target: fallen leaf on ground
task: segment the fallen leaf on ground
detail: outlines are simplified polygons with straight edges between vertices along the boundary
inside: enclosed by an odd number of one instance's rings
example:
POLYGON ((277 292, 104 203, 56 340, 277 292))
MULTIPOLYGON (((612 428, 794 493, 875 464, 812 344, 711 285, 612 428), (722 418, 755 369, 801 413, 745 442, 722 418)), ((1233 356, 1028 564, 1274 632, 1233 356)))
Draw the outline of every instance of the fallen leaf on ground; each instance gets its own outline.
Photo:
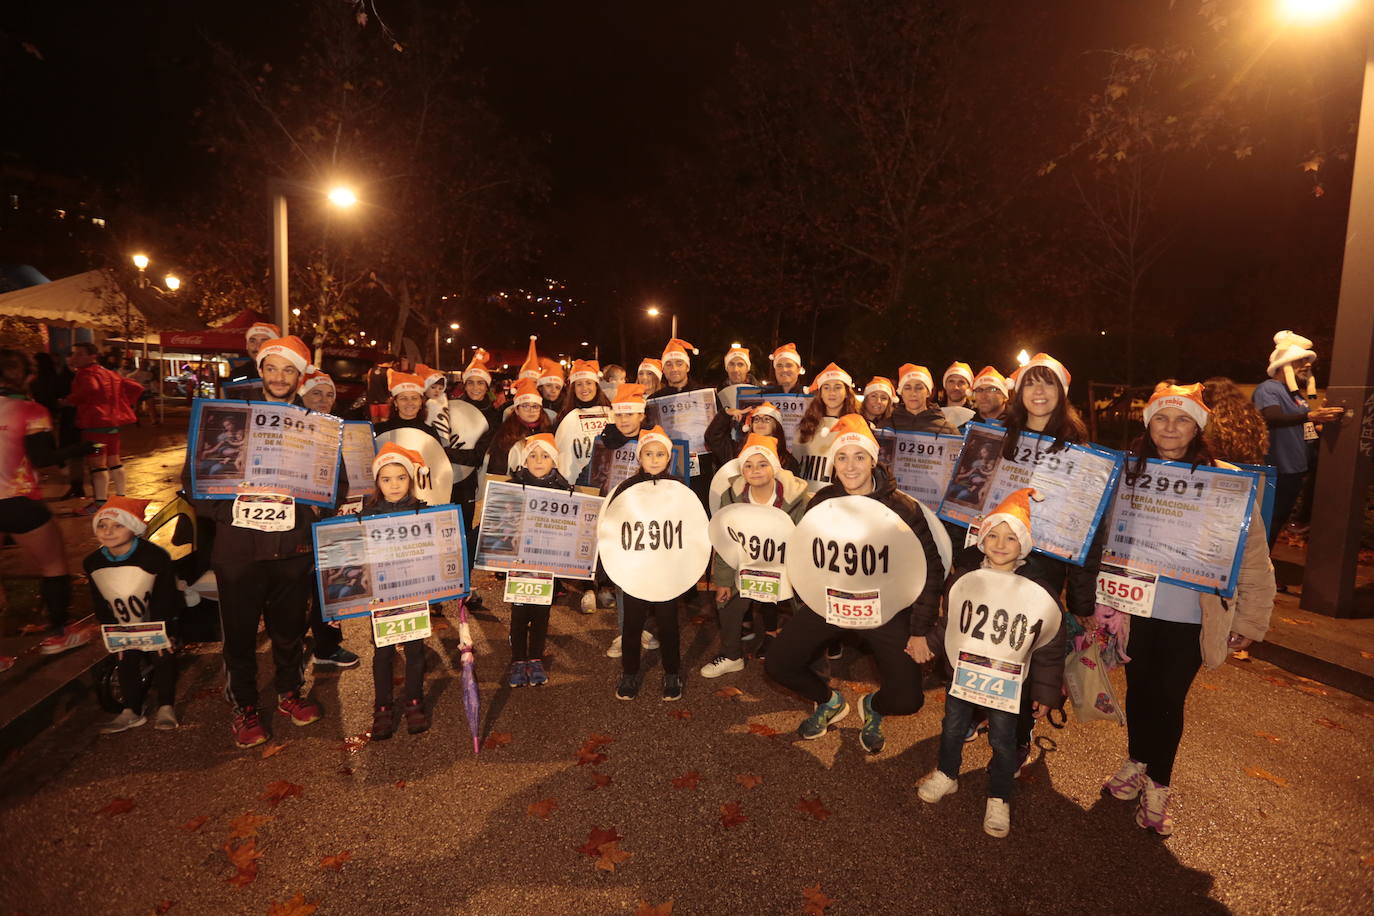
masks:
POLYGON ((1281 777, 1276 776, 1263 769, 1252 767, 1245 767, 1244 771, 1247 775, 1257 779, 1268 781, 1279 787, 1288 787, 1292 784, 1287 780, 1281 777))
POLYGON ((351 851, 346 850, 338 854, 326 856, 321 860, 321 867, 332 869, 337 871, 341 869, 344 863, 351 859, 351 851))
POLYGON ((273 816, 246 813, 230 821, 230 839, 237 839, 255 836, 258 828, 262 825, 273 820, 273 816))
POLYGON ((636 904, 633 916, 671 916, 673 909, 673 901, 669 900, 661 904, 653 905, 643 899, 639 899, 636 904))
POLYGON ((552 812, 558 808, 558 803, 555 799, 549 798, 531 804, 527 806, 527 815, 544 819, 548 818, 552 812))
POLYGON ((257 860, 263 855, 256 850, 256 841, 253 837, 240 843, 226 842, 222 847, 231 864, 236 868, 237 872, 233 877, 227 879, 227 883, 240 888, 245 887, 257 878, 257 860))
POLYGON ((608 759, 606 755, 592 748, 584 746, 578 749, 575 760, 578 766, 589 765, 596 765, 601 763, 608 759))
POLYGON ((700 779, 700 775, 698 771, 689 771, 683 775, 672 779, 672 784, 674 788, 682 788, 697 789, 700 779))
POLYGON ((95 813, 109 817, 127 813, 135 807, 135 803, 132 799, 117 797, 95 813))
POLYGON ((599 857, 594 866, 599 870, 610 872, 615 872, 616 866, 622 864, 634 854, 619 848, 619 841, 610 841, 598 847, 599 857))
POLYGON ((1374 660, 1374 653, 1364 650, 1360 650, 1360 655, 1364 658, 1368 660, 1374 660))
POLYGON ((797 802, 794 806, 797 810, 810 814, 819 820, 825 821, 830 815, 830 812, 825 808, 819 796, 809 799, 803 798, 797 802))
POLYGON ((372 737, 368 731, 360 734, 345 738, 342 744, 337 749, 352 753, 355 753, 368 744, 372 737))
POLYGON ((742 773, 736 775, 735 779, 738 784, 747 789, 751 789, 756 787, 764 782, 763 777, 752 773, 742 773))
POLYGON ((716 696, 729 699, 739 697, 743 695, 743 691, 737 687, 731 686, 725 686, 714 692, 716 696))
POLYGON ((1374 854, 1362 856, 1360 861, 1364 866, 1374 868, 1374 854))
POLYGON ((1294 684, 1293 687, 1302 692, 1315 696, 1320 696, 1324 697, 1330 695, 1326 689, 1305 684, 1294 684))
POLYGON ((407 784, 406 780, 402 779, 397 781, 394 785, 397 788, 406 788, 407 784))
POLYGON ((596 772, 592 772, 592 783, 588 788, 593 790, 606 787, 612 783, 612 779, 609 775, 596 772))
POLYGON ((284 780, 277 780, 268 784, 266 790, 259 796, 259 800, 268 801, 274 808, 288 798, 295 796, 301 796, 303 792, 303 786, 284 780))
POLYGON ((1252 657, 1248 650, 1242 649, 1232 653, 1232 659, 1239 661, 1249 661, 1252 657))
POLYGON ((689 720, 694 716, 690 710, 683 708, 677 708, 672 710, 668 713, 670 717, 680 720, 689 720))
POLYGON ((492 732, 487 738, 483 746, 487 749, 497 749, 509 745, 513 739, 511 733, 499 732, 492 732))
POLYGON ((779 731, 763 723, 750 723, 748 727, 749 733, 767 737, 772 737, 781 733, 779 731))
POLYGON ((179 829, 188 832, 195 832, 209 820, 209 816, 202 815, 193 818, 181 825, 179 829))
POLYGON ((318 908, 318 904, 306 901, 303 893, 298 892, 289 900, 270 905, 266 916, 311 916, 318 908))
POLYGON ((287 743, 283 742, 284 743, 274 744, 263 750, 261 757, 265 759, 272 757, 280 753, 287 747, 287 743))
POLYGON ((1254 732, 1255 736, 1262 738, 1275 744, 1279 744, 1284 743, 1284 739, 1274 734, 1262 731, 1254 732))
POLYGON ((1314 621, 1302 620, 1285 616, 1281 616, 1280 620, 1285 623, 1292 625, 1305 626, 1309 626, 1314 625, 1314 621))
POLYGON ((747 821, 748 818, 742 814, 741 807, 738 802, 730 802, 720 805, 720 822, 723 827, 729 829, 747 821))
POLYGON ((593 748, 602 748, 606 745, 615 741, 611 736, 598 733, 594 733, 585 740, 582 746, 593 748))
POLYGON ((819 883, 803 888, 803 912, 809 916, 824 916, 826 908, 833 905, 835 901, 823 892, 819 883))
POLYGON ((1347 727, 1341 723, 1335 721, 1324 717, 1320 717, 1314 720, 1318 724, 1330 729, 1337 730, 1347 730, 1347 727))
POLYGON ((163 916, 176 905, 176 901, 172 900, 161 900, 156 906, 152 912, 152 916, 163 916))
POLYGON ((591 856, 599 856, 599 847, 606 843, 617 842, 625 838, 618 834, 614 828, 604 830, 598 827, 593 827, 588 836, 588 841, 576 849, 579 853, 591 856))

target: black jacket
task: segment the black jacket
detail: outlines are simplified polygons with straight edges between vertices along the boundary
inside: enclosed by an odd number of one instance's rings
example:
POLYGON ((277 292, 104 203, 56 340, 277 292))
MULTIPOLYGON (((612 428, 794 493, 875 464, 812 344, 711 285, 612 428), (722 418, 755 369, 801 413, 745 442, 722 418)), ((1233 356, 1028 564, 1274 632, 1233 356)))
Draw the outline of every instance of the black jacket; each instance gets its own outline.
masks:
POLYGON ((958 431, 948 420, 938 406, 929 401, 925 410, 918 414, 913 415, 900 402, 894 405, 891 419, 889 424, 891 428, 901 431, 916 431, 957 435, 958 431))
POLYGON ((572 488, 563 476, 556 468, 551 470, 549 474, 543 478, 537 477, 524 467, 518 467, 510 476, 511 482, 534 487, 564 490, 571 490, 572 488))
POLYGON ((93 608, 98 620, 104 624, 119 624, 162 621, 167 622, 169 634, 175 635, 175 624, 185 603, 177 586, 172 560, 164 549, 142 538, 137 538, 132 553, 121 561, 111 561, 100 548, 83 558, 83 568, 89 580, 93 608), (121 571, 112 575, 109 571, 121 571))
POLYGON ((610 505, 619 495, 630 487, 640 483, 662 480, 666 480, 681 483, 680 479, 672 475, 670 468, 657 475, 650 475, 641 468, 637 473, 624 480, 610 495, 606 502, 606 506, 610 505))
POLYGON ((358 514, 362 516, 382 515, 396 512, 415 511, 428 508, 429 504, 425 501, 418 498, 412 493, 402 501, 390 502, 380 498, 373 494, 365 496, 358 514))

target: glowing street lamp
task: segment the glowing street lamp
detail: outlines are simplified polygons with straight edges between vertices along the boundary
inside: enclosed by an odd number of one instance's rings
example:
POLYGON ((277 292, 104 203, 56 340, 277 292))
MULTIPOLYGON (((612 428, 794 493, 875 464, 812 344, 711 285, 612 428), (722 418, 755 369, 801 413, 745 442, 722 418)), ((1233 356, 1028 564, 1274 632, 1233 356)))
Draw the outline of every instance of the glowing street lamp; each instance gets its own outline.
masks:
POLYGON ((1278 10, 1280 17, 1286 21, 1303 24, 1321 23, 1339 17, 1349 10, 1354 0, 1278 0, 1278 10))
POLYGON ((456 322, 451 322, 449 326, 451 330, 458 330, 460 327, 460 323, 456 322))
POLYGON ((329 201, 336 207, 343 209, 347 209, 356 205, 358 201, 356 193, 352 188, 345 186, 337 186, 329 190, 327 196, 329 201))
MULTIPOLYGON (((649 305, 645 311, 650 318, 658 318, 662 313, 662 309, 656 305, 649 305)), ((675 313, 670 314, 671 328, 670 336, 676 339, 678 335, 677 326, 677 318, 675 313)))
POLYGON ((1030 356, 1027 350, 1023 348, 1019 352, 1016 357, 1017 362, 1019 367, 1024 367, 1030 362, 1030 356))
MULTIPOLYGON (((288 183, 278 179, 270 179, 269 186, 272 196, 273 230, 273 267, 272 271, 275 315, 277 324, 283 334, 288 333, 289 326, 288 314, 299 316, 295 310, 288 311, 289 294, 287 200, 288 183)), ((326 200, 337 209, 350 209, 357 205, 359 198, 351 187, 344 185, 335 185, 324 192, 326 200)))
POLYGON ((139 253, 132 256, 132 260, 136 268, 141 271, 145 270, 149 266, 150 260, 146 254, 139 253))
POLYGON ((179 288, 181 284, 180 278, 174 275, 169 274, 164 279, 164 284, 167 289, 172 292, 176 292, 179 288))

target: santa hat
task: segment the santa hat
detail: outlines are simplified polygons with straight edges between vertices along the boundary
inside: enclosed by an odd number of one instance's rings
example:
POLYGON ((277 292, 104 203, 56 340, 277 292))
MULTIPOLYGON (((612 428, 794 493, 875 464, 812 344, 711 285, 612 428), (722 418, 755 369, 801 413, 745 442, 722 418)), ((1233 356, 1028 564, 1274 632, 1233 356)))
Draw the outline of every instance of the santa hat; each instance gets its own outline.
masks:
POLYGON ((783 422, 783 418, 781 412, 775 405, 768 401, 764 401, 752 409, 746 416, 746 422, 750 422, 756 417, 762 416, 771 418, 781 427, 783 422))
POLYGON ((926 367, 910 363, 902 365, 898 371, 898 390, 904 388, 909 380, 915 379, 923 383, 928 391, 933 391, 933 377, 926 367))
POLYGON ((598 362, 594 360, 575 360, 570 371, 568 378, 569 383, 583 380, 598 381, 602 372, 598 362))
POLYGON ((1007 379, 1008 385, 1011 390, 1015 390, 1019 385, 1021 376, 1023 375, 1025 366, 1018 366, 1007 379))
POLYGON ((392 370, 388 370, 388 386, 390 394, 394 397, 400 394, 409 392, 423 395, 425 390, 424 381, 419 375, 392 370))
POLYGON ((438 380, 447 380, 446 374, 439 370, 431 368, 422 364, 418 364, 415 368, 415 374, 422 379, 424 388, 427 389, 438 380))
POLYGON ((97 511, 92 519, 93 530, 98 530, 97 525, 102 518, 110 518, 118 524, 132 531, 135 536, 142 536, 146 530, 145 516, 149 501, 121 496, 111 496, 97 511))
POLYGON ((971 387, 975 390, 981 387, 994 387, 1005 397, 1009 397, 1010 390, 1007 379, 997 370, 991 366, 985 366, 973 380, 971 387))
POLYGON ((778 444, 777 439, 771 436, 767 436, 751 433, 748 437, 738 456, 739 463, 742 467, 746 460, 754 455, 763 455, 775 472, 781 470, 781 464, 778 453, 778 444))
POLYGON ((876 463, 879 452, 878 443, 868 422, 859 414, 848 414, 839 418, 830 431, 832 439, 829 452, 832 457, 840 447, 857 445, 870 454, 876 463))
POLYGON ((396 464, 404 468, 412 480, 416 479, 418 469, 425 467, 425 462, 422 456, 417 452, 393 443, 385 443, 379 450, 372 463, 371 469, 374 480, 385 465, 396 464))
POLYGON ((942 378, 942 384, 946 383, 952 377, 961 377, 968 381, 971 386, 974 380, 973 372, 969 364, 955 360, 946 370, 942 378))
POLYGON ((632 414, 645 412, 647 402, 643 386, 636 383, 623 383, 618 386, 614 399, 611 404, 612 412, 616 414, 632 414))
POLYGON ((536 380, 541 376, 542 367, 540 359, 537 353, 535 343, 537 335, 530 335, 530 342, 526 362, 519 368, 518 379, 529 379, 536 380))
POLYGON ((1169 385, 1158 386, 1150 398, 1143 412, 1144 423, 1147 427, 1153 415, 1161 409, 1168 407, 1180 408, 1195 421, 1200 429, 1206 426, 1211 412, 1202 398, 1203 386, 1199 383, 1187 386, 1169 385))
POLYGON ((317 387, 326 386, 336 390, 335 384, 330 376, 318 368, 312 365, 307 367, 301 382, 299 391, 302 396, 317 387))
POLYGON ((1066 367, 1056 359, 1044 353, 1038 353, 1024 366, 1017 379, 1024 376, 1024 372, 1037 367, 1047 368, 1057 379, 1065 392, 1069 389, 1071 377, 1066 367))
POLYGON ((776 364, 779 360, 784 359, 790 360, 798 366, 799 374, 805 374, 805 369, 803 366, 797 349, 795 343, 785 343, 773 351, 770 355, 770 362, 776 364))
MULTIPOLYGON (((1283 330, 1274 335, 1275 348, 1269 356, 1268 375, 1275 378, 1281 371, 1290 391, 1297 391, 1298 388, 1291 364, 1309 358, 1316 359, 1316 354, 1312 347, 1312 341, 1289 330, 1283 330)), ((1315 378, 1309 377, 1307 392, 1309 396, 1316 394, 1315 378)))
POLYGON ((541 360, 541 369, 537 381, 537 385, 543 385, 557 383, 560 388, 564 383, 563 367, 559 362, 546 358, 541 360))
POLYGON ((663 368, 662 361, 658 359, 645 357, 641 362, 637 371, 640 372, 648 371, 654 374, 661 380, 663 377, 663 368))
POLYGON ((663 445, 671 454, 673 450, 673 443, 660 425, 656 425, 651 428, 641 431, 638 440, 638 452, 642 454, 644 447, 653 441, 663 445))
POLYGON ((874 377, 864 386, 863 393, 865 397, 874 391, 884 393, 891 399, 896 399, 895 387, 890 379, 883 377, 874 377))
POLYGON ((487 365, 490 355, 485 349, 477 348, 469 364, 462 374, 462 378, 464 382, 475 377, 490 384, 492 377, 487 365))
POLYGON ((843 382, 847 387, 853 388, 853 381, 851 376, 836 364, 832 362, 825 367, 815 378, 807 390, 812 393, 818 392, 823 384, 834 381, 843 382))
POLYGON ((559 456, 559 451, 553 435, 548 433, 537 433, 524 438, 524 455, 528 455, 530 449, 538 447, 544 449, 552 460, 557 463, 559 456))
POLYGON ((275 355, 286 359, 303 375, 310 364, 310 350, 301 339, 293 334, 284 337, 268 340, 261 345, 256 358, 260 370, 266 357, 275 355))
POLYGON ((1009 494, 997 508, 978 523, 977 546, 983 550, 983 542, 989 532, 999 524, 1005 522, 1016 536, 1021 546, 1019 558, 1024 559, 1029 553, 1034 545, 1031 531, 1030 500, 1041 501, 1042 497, 1032 488, 1021 488, 1009 494))
POLYGON ((696 354, 700 352, 691 344, 678 338, 674 338, 669 340, 662 353, 661 360, 665 362, 671 359, 680 359, 690 364, 690 354, 696 354))
POLYGON ((529 378, 520 378, 515 382, 513 404, 517 408, 523 404, 531 404, 542 406, 543 399, 534 380, 529 378))
POLYGON ((279 328, 276 324, 264 322, 255 322, 245 330, 245 342, 256 337, 263 337, 267 339, 276 339, 282 336, 279 328))
POLYGON ((734 346, 728 350, 723 363, 728 366, 731 359, 738 358, 742 359, 748 368, 752 368, 752 363, 749 349, 744 347, 734 346))

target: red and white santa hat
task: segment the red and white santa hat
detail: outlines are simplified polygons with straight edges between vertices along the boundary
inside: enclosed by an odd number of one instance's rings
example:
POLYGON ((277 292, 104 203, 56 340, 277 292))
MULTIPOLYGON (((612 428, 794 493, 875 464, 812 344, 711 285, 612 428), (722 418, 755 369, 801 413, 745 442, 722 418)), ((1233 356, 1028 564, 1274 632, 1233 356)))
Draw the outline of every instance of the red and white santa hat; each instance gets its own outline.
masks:
POLYGON ((890 399, 896 399, 896 390, 891 380, 885 377, 877 377, 875 376, 864 386, 863 393, 866 397, 873 392, 885 393, 890 399))
POLYGON ((901 365, 898 371, 898 381, 897 386, 899 391, 906 386, 908 381, 914 379, 924 384, 928 392, 934 390, 933 378, 929 370, 924 366, 909 363, 901 365))
POLYGON ((462 378, 464 382, 474 378, 482 380, 490 384, 493 378, 487 364, 491 356, 485 349, 477 348, 469 364, 462 374, 462 378))
POLYGON ((529 379, 537 381, 540 377, 542 372, 542 363, 537 353, 535 343, 537 339, 537 335, 530 335, 530 342, 526 361, 521 365, 518 375, 519 379, 529 379))
POLYGON ((245 329, 245 342, 254 338, 275 339, 282 337, 280 329, 276 324, 265 322, 256 322, 245 329))
POLYGON ((660 358, 665 363, 672 359, 680 359, 690 364, 690 355, 698 354, 699 350, 689 343, 677 338, 673 338, 668 341, 660 358))
POLYGON ((549 433, 540 433, 527 436, 523 441, 525 455, 527 456, 530 450, 536 448, 543 449, 556 465, 559 458, 559 451, 554 436, 549 433))
POLYGON ((582 380, 599 381, 601 373, 601 369, 598 362, 594 360, 574 360, 568 378, 570 383, 582 380))
POLYGON ((749 411, 745 421, 751 421, 755 418, 760 416, 772 418, 781 428, 783 421, 782 413, 775 405, 768 401, 764 401, 749 411))
POLYGON ((1151 396, 1143 412, 1144 424, 1148 426, 1153 415, 1163 408, 1170 407, 1181 409, 1195 421, 1200 429, 1206 427, 1211 412, 1203 400, 1203 386, 1200 382, 1188 386, 1168 385, 1159 385, 1151 396))
POLYGON ((641 361, 637 371, 640 372, 648 371, 654 374, 661 380, 663 377, 663 365, 661 360, 653 358, 647 357, 641 361))
MULTIPOLYGON (((1292 364, 1305 359, 1316 357, 1312 341, 1289 330, 1283 330, 1274 335, 1275 348, 1270 354, 1268 368, 1268 376, 1275 377, 1282 373, 1286 383, 1291 391, 1298 391, 1295 375, 1292 369, 1292 364)), ((1307 395, 1315 395, 1316 390, 1315 378, 1309 377, 1307 395)))
POLYGON ((959 361, 955 361, 946 369, 942 378, 942 384, 947 383, 951 377, 963 377, 971 386, 974 380, 974 376, 970 365, 959 361))
POLYGON ((852 389, 853 385, 853 379, 848 373, 832 362, 825 367, 813 380, 807 391, 813 393, 818 392, 824 383, 837 381, 841 382, 852 389))
POLYGON ((394 397, 404 393, 412 393, 424 395, 425 389, 424 381, 419 375, 393 370, 388 370, 388 386, 390 394, 394 397))
POLYGON ((415 375, 421 378, 424 386, 426 390, 437 381, 447 381, 447 377, 445 373, 439 370, 431 368, 422 364, 418 364, 415 368, 415 375))
POLYGON ((372 462, 371 469, 374 480, 384 466, 391 464, 397 464, 404 468, 412 480, 416 478, 418 469, 425 467, 425 462, 422 456, 417 452, 393 443, 385 443, 378 451, 372 462))
POLYGON ((1021 488, 1009 494, 997 508, 978 523, 977 543, 981 551, 983 547, 983 541, 989 532, 999 524, 1005 522, 1017 537, 1021 547, 1019 558, 1024 559, 1034 546, 1031 530, 1030 501, 1041 501, 1042 497, 1032 488, 1021 488))
POLYGON ((645 414, 647 402, 643 386, 636 383, 627 383, 619 384, 611 406, 612 412, 616 414, 645 414))
POLYGON ((985 366, 977 375, 971 384, 972 389, 976 390, 981 387, 992 387, 998 390, 1005 397, 1009 397, 1009 388, 1008 381, 995 367, 985 366))
POLYGON ((673 443, 663 428, 659 424, 640 432, 638 440, 638 450, 641 454, 647 445, 652 442, 658 443, 668 450, 671 456, 673 448, 673 443))
POLYGON ((797 366, 799 374, 805 374, 805 369, 800 358, 799 353, 795 344, 789 342, 780 346, 770 354, 770 362, 775 364, 781 360, 789 360, 797 366))
POLYGON ((1015 390, 1019 386, 1020 380, 1024 372, 1024 366, 1018 366, 1007 379, 1008 385, 1011 390, 1015 390))
POLYGON ((145 518, 149 501, 121 496, 110 496, 92 518, 93 530, 98 530, 98 522, 103 518, 110 518, 118 524, 132 531, 135 536, 142 536, 147 528, 145 518))
POLYGON ((561 388, 564 383, 564 373, 563 366, 555 360, 546 358, 541 360, 541 370, 536 383, 541 386, 555 384, 561 388))
POLYGON ((302 379, 299 391, 303 395, 318 387, 326 386, 333 390, 337 390, 335 384, 330 376, 312 365, 307 367, 302 379))
POLYGON ((742 359, 747 368, 752 368, 752 362, 750 356, 750 352, 748 348, 739 346, 732 346, 727 352, 724 359, 724 365, 728 366, 732 359, 742 359))
POLYGON ((871 455, 876 463, 878 459, 879 447, 869 422, 858 414, 846 414, 838 419, 830 432, 832 439, 828 454, 833 456, 838 449, 847 446, 859 446, 871 455))
POLYGON ((781 470, 781 464, 778 453, 778 440, 774 437, 751 433, 746 440, 738 456, 738 460, 742 468, 746 460, 755 455, 762 455, 772 467, 775 472, 781 470))
POLYGON ((543 398, 538 389, 534 379, 522 377, 515 382, 513 404, 518 407, 524 404, 531 404, 542 406, 543 398))
POLYGON ((1018 376, 1018 382, 1031 368, 1042 367, 1048 369, 1057 379, 1065 392, 1069 389, 1071 377, 1066 367, 1056 359, 1042 352, 1037 354, 1023 367, 1018 376))
POLYGON ((310 364, 311 356, 309 348, 300 338, 294 335, 288 335, 284 337, 264 341, 257 354, 256 360, 260 370, 265 359, 269 356, 278 356, 286 359, 303 375, 310 364))

